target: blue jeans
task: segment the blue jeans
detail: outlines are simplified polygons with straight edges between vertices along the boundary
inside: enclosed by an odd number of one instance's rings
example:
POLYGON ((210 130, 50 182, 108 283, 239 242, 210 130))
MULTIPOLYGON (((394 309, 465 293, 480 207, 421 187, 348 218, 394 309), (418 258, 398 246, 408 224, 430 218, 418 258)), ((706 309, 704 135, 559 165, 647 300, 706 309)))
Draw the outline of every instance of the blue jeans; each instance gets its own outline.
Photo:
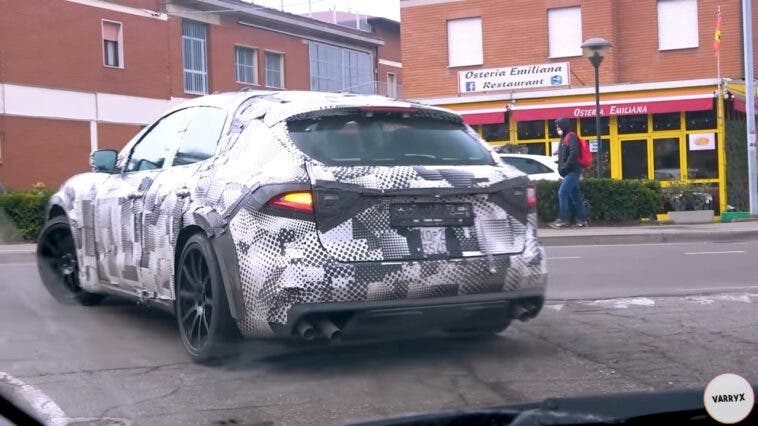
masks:
POLYGON ((572 172, 565 176, 558 190, 559 206, 559 216, 561 220, 568 221, 569 216, 570 204, 574 205, 576 215, 575 217, 577 221, 584 220, 586 219, 586 214, 583 197, 579 187, 580 173, 576 172, 572 172))

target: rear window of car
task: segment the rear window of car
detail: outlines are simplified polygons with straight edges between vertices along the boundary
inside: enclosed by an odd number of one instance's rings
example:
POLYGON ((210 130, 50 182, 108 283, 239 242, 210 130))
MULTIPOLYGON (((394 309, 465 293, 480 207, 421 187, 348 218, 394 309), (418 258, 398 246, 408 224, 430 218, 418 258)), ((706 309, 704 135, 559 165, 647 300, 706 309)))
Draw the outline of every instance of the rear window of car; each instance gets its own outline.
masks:
POLYGON ((527 158, 521 157, 517 157, 501 156, 501 159, 507 164, 512 166, 529 175, 551 173, 552 171, 549 167, 535 160, 527 158))
POLYGON ((330 115, 313 118, 288 121, 288 127, 291 137, 298 149, 310 158, 331 166, 381 166, 404 165, 493 165, 494 161, 490 152, 468 133, 464 125, 440 119, 393 113, 363 114, 330 115))

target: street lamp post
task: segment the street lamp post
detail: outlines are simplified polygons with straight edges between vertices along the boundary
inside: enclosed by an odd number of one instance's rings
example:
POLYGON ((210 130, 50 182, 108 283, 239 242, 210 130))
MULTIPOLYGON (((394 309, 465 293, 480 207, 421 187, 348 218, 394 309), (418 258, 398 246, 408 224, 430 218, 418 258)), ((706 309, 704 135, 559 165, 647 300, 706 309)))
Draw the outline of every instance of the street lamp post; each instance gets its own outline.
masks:
POLYGON ((597 149, 597 174, 598 178, 602 177, 602 163, 601 159, 602 153, 600 115, 599 73, 599 67, 603 60, 607 51, 611 46, 610 42, 602 38, 590 38, 584 42, 581 46, 584 56, 587 57, 594 68, 595 77, 596 125, 597 149))

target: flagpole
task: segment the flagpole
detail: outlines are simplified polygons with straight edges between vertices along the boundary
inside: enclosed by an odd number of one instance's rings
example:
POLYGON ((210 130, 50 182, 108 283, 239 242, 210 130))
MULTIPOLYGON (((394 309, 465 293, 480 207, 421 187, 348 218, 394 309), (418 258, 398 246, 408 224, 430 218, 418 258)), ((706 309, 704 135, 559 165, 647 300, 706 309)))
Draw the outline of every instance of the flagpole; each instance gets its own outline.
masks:
POLYGON ((717 27, 718 34, 718 38, 719 48, 716 53, 717 61, 717 77, 719 84, 719 91, 720 93, 721 79, 720 54, 720 40, 721 36, 720 31, 720 25, 721 15, 720 4, 717 8, 718 24, 718 29, 717 27))

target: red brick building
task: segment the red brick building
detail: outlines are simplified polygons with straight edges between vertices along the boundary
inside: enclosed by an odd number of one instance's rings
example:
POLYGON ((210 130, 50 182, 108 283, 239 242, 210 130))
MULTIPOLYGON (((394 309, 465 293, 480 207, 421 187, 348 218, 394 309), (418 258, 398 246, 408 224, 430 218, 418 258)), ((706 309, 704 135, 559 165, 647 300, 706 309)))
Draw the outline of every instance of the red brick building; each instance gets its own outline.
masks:
POLYGON ((0 107, 0 182, 7 187, 22 189, 39 182, 55 187, 72 174, 88 170, 88 153, 97 148, 120 148, 143 127, 171 106, 195 95, 246 88, 344 91, 387 94, 387 74, 394 71, 397 88, 400 83, 399 23, 379 18, 372 19, 370 27, 362 30, 328 23, 234 0, 0 0, 0 107))
MULTIPOLYGON (((584 40, 600 36, 613 44, 600 67, 602 127, 601 158, 604 175, 621 179, 646 178, 664 181, 680 180, 706 186, 719 186, 721 208, 726 204, 725 181, 724 116, 745 107, 737 95, 715 96, 740 92, 735 82, 743 78, 740 0, 612 0, 513 0, 506 2, 482 0, 401 0, 401 33, 405 96, 458 110, 491 143, 531 154, 550 155, 559 140, 551 121, 563 115, 574 120, 580 136, 595 140, 594 70, 580 48, 584 40), (722 14, 719 77, 713 43, 718 6, 722 14)), ((754 14, 753 28, 758 28, 758 14, 754 14)))

